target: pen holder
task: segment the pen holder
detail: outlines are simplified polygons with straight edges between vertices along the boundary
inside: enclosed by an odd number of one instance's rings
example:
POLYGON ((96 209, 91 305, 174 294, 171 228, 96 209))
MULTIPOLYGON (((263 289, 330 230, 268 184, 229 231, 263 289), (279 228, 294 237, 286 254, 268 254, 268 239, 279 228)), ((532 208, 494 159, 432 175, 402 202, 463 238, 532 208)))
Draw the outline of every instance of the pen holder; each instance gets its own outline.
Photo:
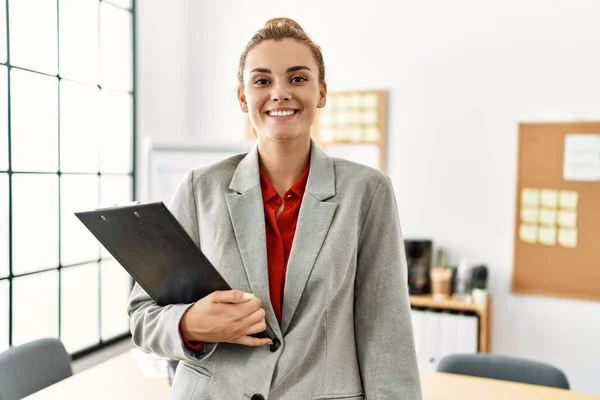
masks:
POLYGON ((430 274, 432 289, 433 300, 444 300, 450 298, 450 292, 452 273, 452 269, 443 267, 437 267, 431 269, 430 274))

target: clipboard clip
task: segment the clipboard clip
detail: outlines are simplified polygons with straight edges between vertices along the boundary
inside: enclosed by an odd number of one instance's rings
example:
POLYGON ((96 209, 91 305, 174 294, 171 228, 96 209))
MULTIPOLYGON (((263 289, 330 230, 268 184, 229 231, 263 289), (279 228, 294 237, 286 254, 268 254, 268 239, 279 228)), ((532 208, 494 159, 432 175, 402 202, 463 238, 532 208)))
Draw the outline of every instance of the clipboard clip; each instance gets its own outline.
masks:
POLYGON ((139 201, 133 201, 131 202, 118 204, 114 204, 113 206, 104 207, 95 209, 95 211, 111 210, 113 209, 120 208, 129 207, 141 204, 141 202, 139 201))

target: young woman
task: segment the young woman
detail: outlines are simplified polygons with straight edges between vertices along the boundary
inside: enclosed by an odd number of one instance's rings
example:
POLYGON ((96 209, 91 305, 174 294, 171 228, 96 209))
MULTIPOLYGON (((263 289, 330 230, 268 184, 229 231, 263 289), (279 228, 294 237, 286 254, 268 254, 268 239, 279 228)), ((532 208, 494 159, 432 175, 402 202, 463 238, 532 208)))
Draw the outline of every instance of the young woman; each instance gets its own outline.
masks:
POLYGON ((393 189, 389 177, 371 168, 325 155, 309 137, 317 110, 326 104, 325 68, 320 48, 311 41, 299 25, 288 18, 271 19, 250 41, 240 59, 238 96, 241 109, 247 114, 258 135, 254 150, 210 166, 189 171, 179 187, 171 205, 172 212, 234 290, 214 293, 194 303, 159 307, 137 284, 131 294, 129 312, 134 343, 159 355, 180 361, 171 390, 171 399, 222 400, 376 399, 381 400, 420 399, 421 391, 412 332, 404 250, 393 189), (274 352, 269 339, 259 339, 251 335, 264 331, 268 321, 281 344, 274 352))

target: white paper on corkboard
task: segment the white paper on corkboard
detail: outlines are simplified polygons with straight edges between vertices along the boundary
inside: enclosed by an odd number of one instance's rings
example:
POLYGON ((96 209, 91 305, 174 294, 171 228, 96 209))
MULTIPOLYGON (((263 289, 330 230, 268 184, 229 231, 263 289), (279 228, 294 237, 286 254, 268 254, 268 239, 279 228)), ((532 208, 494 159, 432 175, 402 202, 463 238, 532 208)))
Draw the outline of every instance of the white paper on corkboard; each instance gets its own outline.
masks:
POLYGON ((328 145, 323 149, 328 155, 345 159, 365 165, 378 169, 380 169, 380 150, 378 145, 374 144, 336 144, 334 145, 328 145))

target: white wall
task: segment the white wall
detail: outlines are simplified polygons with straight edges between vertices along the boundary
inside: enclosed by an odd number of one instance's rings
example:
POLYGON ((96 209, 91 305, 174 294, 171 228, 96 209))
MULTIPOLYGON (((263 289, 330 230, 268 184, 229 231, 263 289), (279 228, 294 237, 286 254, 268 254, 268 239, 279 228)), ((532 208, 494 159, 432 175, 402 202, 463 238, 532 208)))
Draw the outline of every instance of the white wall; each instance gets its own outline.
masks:
POLYGON ((136 0, 136 82, 137 130, 138 136, 152 136, 161 139, 189 135, 189 104, 187 92, 189 85, 189 37, 187 23, 187 2, 182 0, 166 3, 160 0, 136 0))
POLYGON ((190 78, 188 72, 190 63, 188 55, 190 48, 187 20, 188 4, 183 0, 173 1, 168 4, 160 0, 143 0, 135 2, 136 60, 135 88, 136 92, 136 200, 148 201, 148 167, 145 153, 148 138, 155 142, 176 141, 189 136, 189 98, 188 91, 190 78))
POLYGON ((244 119, 235 100, 237 60, 250 36, 270 17, 287 16, 296 19, 324 50, 330 90, 381 88, 390 90, 388 171, 395 184, 405 237, 432 237, 437 244, 451 249, 452 262, 464 255, 472 261, 485 263, 490 267, 493 296, 492 347, 494 353, 517 355, 551 363, 565 370, 574 390, 600 394, 600 303, 511 294, 510 290, 516 164, 517 122, 600 118, 600 2, 593 0, 399 1, 369 0, 283 2, 274 0, 189 2, 182 0, 159 8, 158 1, 138 1, 138 11, 154 7, 154 14, 137 25, 147 37, 139 34, 138 81, 139 127, 154 135, 175 134, 191 138, 243 138, 244 119), (154 80, 172 76, 169 66, 174 63, 188 76, 176 78, 175 85, 154 80), (185 36, 181 28, 187 24, 187 44, 173 43, 166 39, 185 36), (164 98, 175 94, 173 102, 164 98))

